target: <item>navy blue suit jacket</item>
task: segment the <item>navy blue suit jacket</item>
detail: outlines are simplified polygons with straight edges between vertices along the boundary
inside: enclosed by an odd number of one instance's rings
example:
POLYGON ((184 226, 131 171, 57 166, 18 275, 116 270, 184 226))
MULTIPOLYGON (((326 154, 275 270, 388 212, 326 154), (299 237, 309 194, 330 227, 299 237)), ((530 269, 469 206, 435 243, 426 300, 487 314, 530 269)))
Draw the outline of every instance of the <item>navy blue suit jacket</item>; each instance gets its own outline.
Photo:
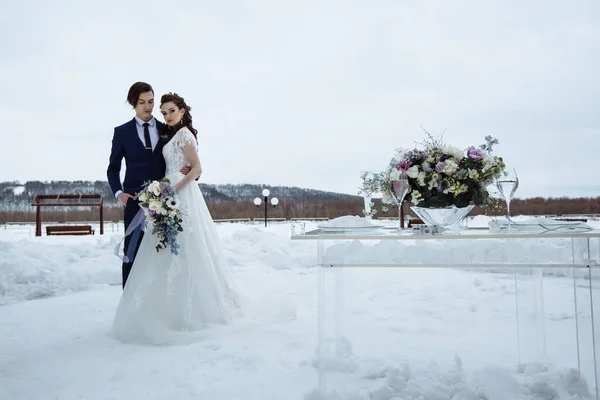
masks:
POLYGON ((126 193, 134 194, 140 191, 144 183, 150 180, 155 180, 163 178, 165 173, 165 162, 162 154, 162 150, 166 142, 161 137, 166 130, 166 126, 156 120, 159 137, 159 141, 153 151, 148 151, 140 139, 137 131, 135 117, 132 120, 114 129, 114 134, 112 142, 112 146, 107 173, 107 178, 113 194, 120 190, 126 193), (121 164, 125 158, 126 170, 123 184, 121 184, 120 176, 121 164))

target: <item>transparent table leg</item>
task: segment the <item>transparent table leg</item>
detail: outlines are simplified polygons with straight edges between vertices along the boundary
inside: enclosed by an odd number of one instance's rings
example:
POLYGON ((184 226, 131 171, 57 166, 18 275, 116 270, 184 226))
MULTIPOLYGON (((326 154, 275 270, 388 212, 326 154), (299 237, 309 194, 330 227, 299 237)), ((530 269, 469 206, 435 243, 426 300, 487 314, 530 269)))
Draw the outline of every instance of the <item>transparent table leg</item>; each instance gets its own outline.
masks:
POLYGON ((514 270, 515 303, 518 357, 518 361, 517 370, 522 371, 526 363, 543 363, 547 362, 547 349, 546 320, 543 279, 543 268, 527 268, 519 267, 514 270))
POLYGON ((600 346, 600 315, 596 314, 600 309, 600 297, 598 291, 598 281, 600 278, 600 272, 597 266, 593 267, 591 265, 588 269, 588 275, 590 282, 590 298, 592 322, 592 333, 593 343, 592 343, 594 358, 594 364, 596 387, 596 399, 600 400, 600 352, 598 347, 600 346), (596 294, 594 297, 594 290, 596 294))
POLYGON ((514 272, 514 277, 515 299, 516 327, 517 339, 518 358, 517 371, 521 371, 523 363, 523 355, 521 351, 521 331, 524 327, 521 327, 521 315, 520 311, 519 290, 519 269, 515 267, 514 272))
POLYGON ((572 261, 574 265, 573 271, 574 305, 575 325, 578 365, 580 377, 587 382, 592 396, 600 400, 600 373, 599 368, 600 354, 598 354, 599 334, 597 327, 599 323, 597 314, 599 293, 598 282, 600 276, 597 265, 600 251, 599 244, 596 240, 592 244, 589 238, 582 237, 580 238, 572 238, 572 261), (581 268, 581 265, 587 265, 587 269, 581 268))
POLYGON ((598 304, 594 304, 599 301, 597 293, 594 297, 594 291, 598 291, 597 284, 598 280, 600 277, 597 266, 588 266, 589 292, 590 309, 591 319, 591 323, 592 349, 594 368, 595 391, 596 399, 600 400, 600 355, 598 346, 600 346, 600 326, 596 327, 600 323, 599 318, 600 316, 596 314, 599 310, 598 304))
POLYGON ((344 270, 342 266, 335 269, 335 320, 335 341, 336 355, 344 355, 347 351, 346 341, 344 338, 344 327, 343 318, 345 310, 344 301, 344 270))
POLYGON ((587 255, 588 267, 587 272, 589 283, 589 296, 591 323, 592 349, 594 365, 595 393, 597 400, 600 400, 600 316, 598 313, 600 310, 600 301, 598 280, 600 279, 600 272, 599 268, 600 262, 600 239, 591 240, 587 238, 587 255))
POLYGON ((546 317, 544 299, 543 268, 534 268, 532 272, 534 278, 533 281, 533 285, 534 319, 536 324, 535 328, 536 358, 536 362, 544 363, 547 361, 546 346, 546 338, 547 340, 545 325, 546 327, 546 317))
POLYGON ((318 279, 318 320, 317 324, 318 334, 318 347, 317 351, 318 363, 318 389, 324 393, 327 393, 326 371, 325 360, 326 356, 325 341, 326 306, 325 267, 323 264, 324 245, 322 240, 317 240, 317 257, 318 279))

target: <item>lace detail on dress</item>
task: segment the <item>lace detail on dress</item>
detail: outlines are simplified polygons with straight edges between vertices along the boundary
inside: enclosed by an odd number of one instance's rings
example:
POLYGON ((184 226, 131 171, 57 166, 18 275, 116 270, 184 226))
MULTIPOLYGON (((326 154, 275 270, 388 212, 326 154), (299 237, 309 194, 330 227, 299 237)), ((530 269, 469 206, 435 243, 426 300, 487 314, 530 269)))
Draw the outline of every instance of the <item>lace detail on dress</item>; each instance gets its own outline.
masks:
POLYGON ((172 257, 170 262, 169 265, 167 273, 167 295, 172 297, 175 293, 172 288, 173 279, 174 279, 176 275, 180 272, 181 268, 178 257, 172 257))
POLYGON ((163 154, 166 164, 166 169, 165 176, 172 180, 171 184, 175 184, 177 182, 173 182, 173 178, 178 178, 177 180, 181 179, 183 176, 180 172, 181 169, 189 164, 182 149, 187 145, 193 145, 197 151, 197 143, 195 138, 191 131, 186 127, 182 127, 163 148, 163 154))
POLYGON ((188 270, 188 288, 187 286, 188 294, 187 299, 185 307, 184 312, 183 322, 181 330, 182 332, 186 332, 190 331, 191 319, 192 319, 193 297, 193 281, 190 270, 188 270))

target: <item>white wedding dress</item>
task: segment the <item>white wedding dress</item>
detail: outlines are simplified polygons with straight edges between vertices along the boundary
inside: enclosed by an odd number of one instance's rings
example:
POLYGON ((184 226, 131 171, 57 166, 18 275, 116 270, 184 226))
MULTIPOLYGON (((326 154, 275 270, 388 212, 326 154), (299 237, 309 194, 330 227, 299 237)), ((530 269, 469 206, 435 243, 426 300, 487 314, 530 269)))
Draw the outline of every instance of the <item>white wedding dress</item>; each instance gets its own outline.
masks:
MULTIPOLYGON (((183 231, 178 234, 177 241, 180 245, 179 255, 172 255, 169 248, 156 251, 157 239, 148 228, 143 238, 125 287, 113 323, 113 332, 120 339, 127 342, 162 344, 186 343, 199 339, 198 333, 211 326, 228 323, 240 317, 239 299, 227 269, 214 224, 197 182, 193 181, 178 191, 183 218, 183 231)), ((197 145, 192 133, 184 127, 163 147, 163 155, 166 162, 166 176, 173 185, 183 178, 180 169, 189 164, 182 149, 187 144, 197 145)))

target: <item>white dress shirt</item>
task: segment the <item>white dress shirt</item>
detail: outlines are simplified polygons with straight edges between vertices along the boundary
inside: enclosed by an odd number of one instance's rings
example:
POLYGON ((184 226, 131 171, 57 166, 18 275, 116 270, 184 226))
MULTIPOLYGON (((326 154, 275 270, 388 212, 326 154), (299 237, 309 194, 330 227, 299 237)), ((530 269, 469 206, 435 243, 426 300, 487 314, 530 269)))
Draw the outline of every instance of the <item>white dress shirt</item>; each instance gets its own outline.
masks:
MULTIPOLYGON (((155 118, 153 118, 149 121, 147 121, 149 125, 149 131, 152 148, 153 151, 155 149, 159 139, 159 135, 157 130, 157 126, 155 118)), ((137 133, 143 145, 145 146, 144 130, 143 125, 146 122, 135 116, 137 133)))
MULTIPOLYGON (((149 131, 152 149, 153 150, 155 149, 159 140, 159 136, 156 121, 154 117, 149 121, 147 121, 149 125, 149 131)), ((135 116, 136 126, 138 136, 144 147, 145 147, 144 129, 143 124, 146 122, 135 116)), ((119 189, 115 194, 116 199, 123 192, 119 189)))

